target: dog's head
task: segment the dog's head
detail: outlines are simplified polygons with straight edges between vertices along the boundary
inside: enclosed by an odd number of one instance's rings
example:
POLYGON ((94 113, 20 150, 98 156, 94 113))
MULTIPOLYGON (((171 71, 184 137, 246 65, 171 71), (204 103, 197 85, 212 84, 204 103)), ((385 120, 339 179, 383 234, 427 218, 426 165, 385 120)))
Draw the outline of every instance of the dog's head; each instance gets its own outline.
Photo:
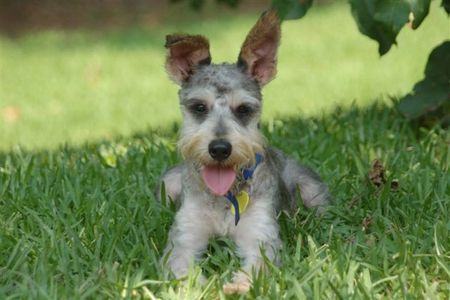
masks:
POLYGON ((246 37, 241 49, 236 63, 211 64, 211 59, 208 40, 204 36, 178 34, 166 36, 166 46, 168 50, 166 69, 171 79, 181 86, 179 93, 181 107, 184 119, 179 144, 179 148, 184 158, 197 164, 203 171, 204 178, 210 175, 213 179, 220 175, 232 177, 234 171, 244 166, 254 163, 255 154, 262 151, 264 140, 259 131, 259 123, 262 104, 261 88, 275 77, 276 71, 277 50, 280 39, 280 21, 275 11, 271 10, 262 15, 246 37))

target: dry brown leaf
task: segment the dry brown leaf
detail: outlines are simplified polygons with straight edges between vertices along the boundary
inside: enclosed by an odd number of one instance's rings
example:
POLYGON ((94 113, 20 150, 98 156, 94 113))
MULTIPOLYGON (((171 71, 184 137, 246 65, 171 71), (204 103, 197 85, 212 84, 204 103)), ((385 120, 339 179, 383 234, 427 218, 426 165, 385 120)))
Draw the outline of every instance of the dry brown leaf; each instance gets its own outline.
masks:
POLYGON ((399 181, 398 179, 394 179, 393 181, 392 179, 391 186, 391 191, 394 192, 398 192, 400 190, 400 186, 399 181))
POLYGON ((366 216, 362 221, 363 231, 364 231, 368 230, 371 225, 373 224, 373 220, 372 216, 366 216))
POLYGON ((386 181, 384 172, 385 170, 383 164, 380 160, 376 159, 372 161, 371 168, 369 171, 368 175, 371 183, 378 187, 382 186, 386 181))

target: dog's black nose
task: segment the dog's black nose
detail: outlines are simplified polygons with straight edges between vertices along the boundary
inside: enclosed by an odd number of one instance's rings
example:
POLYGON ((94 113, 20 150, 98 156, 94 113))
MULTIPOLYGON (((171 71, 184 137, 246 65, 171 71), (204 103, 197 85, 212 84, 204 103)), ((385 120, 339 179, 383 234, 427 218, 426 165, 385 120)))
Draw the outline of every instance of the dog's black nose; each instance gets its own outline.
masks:
POLYGON ((232 145, 227 141, 223 139, 216 139, 218 140, 214 140, 210 143, 208 148, 210 156, 215 160, 218 161, 222 161, 226 159, 230 156, 232 149, 232 145))

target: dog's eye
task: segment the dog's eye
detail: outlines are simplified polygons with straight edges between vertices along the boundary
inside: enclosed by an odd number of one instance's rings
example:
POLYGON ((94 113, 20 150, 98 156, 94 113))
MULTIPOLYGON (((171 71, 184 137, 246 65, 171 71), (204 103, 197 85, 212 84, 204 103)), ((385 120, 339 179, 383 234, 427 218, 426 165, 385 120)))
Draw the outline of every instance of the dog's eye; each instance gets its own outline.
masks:
POLYGON ((245 117, 249 115, 253 112, 252 108, 250 106, 246 105, 242 104, 244 105, 239 105, 235 110, 235 112, 238 117, 245 117))
POLYGON ((200 115, 206 114, 208 112, 208 108, 207 108, 206 104, 200 103, 196 103, 192 105, 189 108, 190 111, 195 114, 200 115))

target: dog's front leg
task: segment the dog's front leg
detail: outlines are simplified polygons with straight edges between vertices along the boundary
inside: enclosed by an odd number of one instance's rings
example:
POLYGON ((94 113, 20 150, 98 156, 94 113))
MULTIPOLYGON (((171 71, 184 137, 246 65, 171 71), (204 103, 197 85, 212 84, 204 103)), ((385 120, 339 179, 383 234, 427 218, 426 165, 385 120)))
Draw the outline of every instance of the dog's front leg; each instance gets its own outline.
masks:
POLYGON ((251 277, 252 272, 257 272, 264 269, 264 260, 263 253, 271 261, 276 263, 278 259, 278 253, 281 246, 281 242, 279 236, 279 227, 276 220, 275 214, 271 206, 271 199, 258 199, 252 208, 251 208, 241 216, 241 220, 236 227, 232 236, 237 246, 239 256, 243 259, 241 272, 237 272, 230 283, 225 284, 223 288, 225 293, 230 294, 236 293, 240 294, 245 293, 250 289, 251 283, 251 277))
POLYGON ((190 267, 203 252, 207 245, 210 233, 208 227, 201 223, 204 219, 197 215, 194 208, 187 206, 182 206, 176 215, 175 220, 170 232, 168 243, 166 247, 164 257, 166 257, 168 270, 177 278, 183 277, 187 275, 190 267))

